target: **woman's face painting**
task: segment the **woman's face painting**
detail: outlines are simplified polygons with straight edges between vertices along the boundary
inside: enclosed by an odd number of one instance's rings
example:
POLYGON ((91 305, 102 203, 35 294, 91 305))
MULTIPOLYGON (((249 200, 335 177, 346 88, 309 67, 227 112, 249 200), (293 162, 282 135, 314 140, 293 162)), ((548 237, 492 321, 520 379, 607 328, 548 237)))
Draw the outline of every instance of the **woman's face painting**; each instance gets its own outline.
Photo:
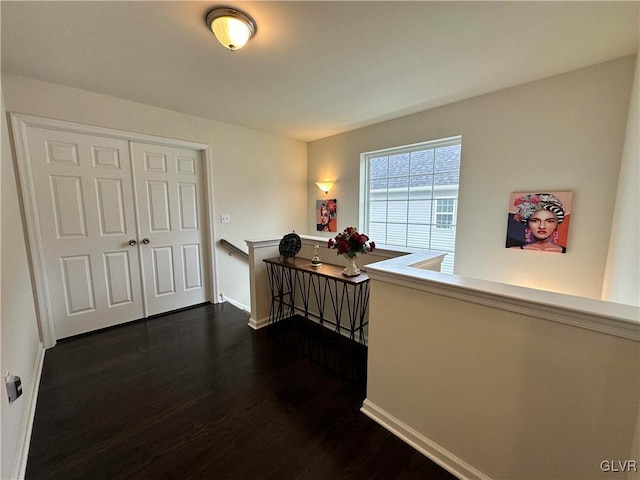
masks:
POLYGON ((544 240, 551 236, 551 235, 558 226, 558 222, 555 214, 547 210, 538 210, 529 219, 528 226, 533 236, 538 240, 544 240))
POLYGON ((320 211, 320 223, 323 225, 327 225, 329 222, 329 210, 323 207, 320 211))

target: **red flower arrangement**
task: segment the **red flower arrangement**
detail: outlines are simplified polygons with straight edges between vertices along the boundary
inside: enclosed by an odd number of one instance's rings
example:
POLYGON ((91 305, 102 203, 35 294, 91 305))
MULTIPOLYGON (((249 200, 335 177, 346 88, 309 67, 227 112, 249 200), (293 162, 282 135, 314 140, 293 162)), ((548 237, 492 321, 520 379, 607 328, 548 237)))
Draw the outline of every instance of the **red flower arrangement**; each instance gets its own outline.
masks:
POLYGON ((540 205, 541 199, 540 195, 534 194, 530 194, 523 196, 517 197, 514 201, 514 207, 516 208, 516 212, 513 217, 516 221, 520 222, 524 219, 528 219, 535 211, 540 210, 540 205))
POLYGON ((367 235, 360 233, 358 233, 356 227, 347 227, 333 239, 328 239, 328 248, 333 248, 338 250, 337 255, 345 255, 350 258, 354 258, 359 254, 365 254, 375 250, 375 242, 371 241, 367 235))

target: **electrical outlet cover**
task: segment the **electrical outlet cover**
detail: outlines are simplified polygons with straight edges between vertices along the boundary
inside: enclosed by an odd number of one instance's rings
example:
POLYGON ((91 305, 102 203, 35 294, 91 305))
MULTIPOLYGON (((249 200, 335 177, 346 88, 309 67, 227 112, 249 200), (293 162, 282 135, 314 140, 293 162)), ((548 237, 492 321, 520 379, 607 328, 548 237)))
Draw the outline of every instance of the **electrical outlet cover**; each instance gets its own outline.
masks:
POLYGON ((5 377, 5 382, 9 403, 11 403, 15 400, 22 395, 22 389, 21 380, 19 376, 11 375, 7 374, 5 377))

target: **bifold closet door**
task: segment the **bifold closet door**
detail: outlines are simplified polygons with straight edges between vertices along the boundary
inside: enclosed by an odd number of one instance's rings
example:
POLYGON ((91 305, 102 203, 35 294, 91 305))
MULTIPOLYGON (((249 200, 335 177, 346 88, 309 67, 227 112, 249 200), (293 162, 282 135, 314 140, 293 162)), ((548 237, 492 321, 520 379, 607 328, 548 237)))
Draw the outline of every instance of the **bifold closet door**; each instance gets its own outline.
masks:
POLYGON ((139 223, 140 249, 147 316, 152 315, 208 301, 204 270, 207 253, 204 242, 205 238, 202 153, 194 150, 140 143, 132 143, 132 148, 139 223))
POLYGON ((45 287, 39 289, 39 298, 46 303, 56 340, 208 301, 205 238, 203 168, 201 151, 152 144, 136 143, 114 136, 86 133, 49 127, 29 125, 24 132, 29 197, 33 199, 36 237, 29 240, 36 244, 45 287))
POLYGON ((133 320, 143 317, 139 263, 135 219, 129 145, 128 141, 43 128, 29 127, 27 133, 28 155, 33 180, 32 192, 35 202, 40 234, 39 243, 43 252, 48 302, 54 325, 56 338, 63 338, 133 320))

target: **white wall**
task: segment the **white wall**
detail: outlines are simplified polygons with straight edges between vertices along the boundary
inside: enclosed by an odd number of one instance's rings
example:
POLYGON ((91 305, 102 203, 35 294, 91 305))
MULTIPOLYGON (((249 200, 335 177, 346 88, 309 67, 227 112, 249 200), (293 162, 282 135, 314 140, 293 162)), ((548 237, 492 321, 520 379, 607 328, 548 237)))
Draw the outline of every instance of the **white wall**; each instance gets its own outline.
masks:
POLYGON ((313 182, 317 180, 338 180, 328 196, 338 199, 338 229, 358 224, 359 180, 359 159, 362 152, 462 134, 462 157, 456 253, 455 274, 600 299, 601 294, 635 61, 631 56, 556 76, 313 142, 308 145, 308 231, 313 233, 315 198, 324 198, 313 182), (508 197, 512 191, 573 190, 574 206, 567 254, 565 255, 505 249, 508 197))
POLYGON ((506 297, 503 304, 473 291, 452 294, 452 288, 441 288, 439 294, 377 280, 372 273, 369 315, 369 346, 366 411, 412 441, 415 445, 469 478, 518 479, 555 479, 638 478, 638 473, 612 474, 601 471, 599 465, 602 460, 640 460, 637 449, 640 390, 640 344, 637 339, 624 338, 550 320, 557 312, 543 307, 521 314, 506 297))
POLYGON ((7 371, 22 378, 23 395, 10 405, 8 402, 3 379, 0 395, 1 413, 1 445, 0 478, 5 479, 17 478, 25 466, 28 424, 34 398, 43 351, 39 340, 34 299, 30 276, 16 183, 4 105, 4 97, 2 97, 1 168, 1 208, 0 247, 1 253, 0 306, 0 334, 1 342, 0 369, 3 378, 7 371))
POLYGON ((618 185, 614 216, 602 298, 609 301, 640 306, 640 147, 640 61, 637 61, 626 132, 624 148, 618 181, 618 185))
POLYGON ((219 246, 218 241, 223 238, 243 248, 245 239, 282 235, 293 230, 302 231, 306 224, 306 143, 181 113, 22 77, 4 75, 3 80, 7 112, 21 113, 122 130, 202 143, 211 145, 214 203, 213 207, 219 292, 241 305, 250 306, 248 263, 237 255, 229 256, 228 250, 219 246), (231 215, 231 223, 220 224, 221 213, 231 215))

